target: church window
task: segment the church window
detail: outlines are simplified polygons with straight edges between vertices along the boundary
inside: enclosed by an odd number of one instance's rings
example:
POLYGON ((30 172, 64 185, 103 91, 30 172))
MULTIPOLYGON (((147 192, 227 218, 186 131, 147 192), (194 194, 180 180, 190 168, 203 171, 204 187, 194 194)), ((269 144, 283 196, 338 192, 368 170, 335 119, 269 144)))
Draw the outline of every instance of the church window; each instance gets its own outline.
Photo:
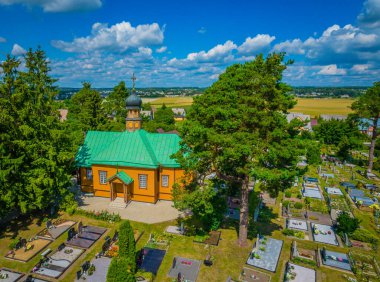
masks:
POLYGON ((139 188, 142 189, 146 189, 147 187, 147 175, 145 174, 139 174, 139 188))
POLYGON ((106 184, 107 180, 106 182, 107 178, 107 172, 105 171, 99 171, 99 174, 100 184, 106 184))
POLYGON ((162 175, 162 187, 168 187, 169 185, 169 176, 167 175, 162 175))
POLYGON ((91 168, 86 168, 86 176, 87 180, 92 180, 93 179, 92 170, 91 168))

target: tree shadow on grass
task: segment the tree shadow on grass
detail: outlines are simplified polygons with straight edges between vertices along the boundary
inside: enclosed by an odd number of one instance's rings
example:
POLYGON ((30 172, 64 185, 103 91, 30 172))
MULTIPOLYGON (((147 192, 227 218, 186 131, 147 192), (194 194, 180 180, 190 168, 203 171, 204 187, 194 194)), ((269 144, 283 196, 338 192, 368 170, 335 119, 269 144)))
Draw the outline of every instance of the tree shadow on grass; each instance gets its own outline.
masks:
MULTIPOLYGON (((32 214, 25 215, 21 215, 14 219, 8 221, 8 222, 0 224, 0 239, 9 237, 13 239, 19 237, 19 232, 30 230, 30 226, 34 224, 40 227, 44 227, 43 224, 46 218, 53 219, 57 218, 58 214, 51 215, 46 212, 40 212, 32 214)), ((40 230, 36 230, 36 235, 40 230)))
MULTIPOLYGON (((257 222, 253 222, 252 216, 250 216, 250 219, 248 231, 248 239, 254 239, 258 234, 266 236, 272 236, 273 232, 278 230, 282 230, 282 226, 278 223, 273 221, 279 216, 275 213, 274 213, 272 208, 265 206, 264 204, 262 208, 261 208, 257 222)), ((226 218, 221 227, 225 229, 234 229, 239 237, 239 220, 234 220, 230 218, 226 218)))

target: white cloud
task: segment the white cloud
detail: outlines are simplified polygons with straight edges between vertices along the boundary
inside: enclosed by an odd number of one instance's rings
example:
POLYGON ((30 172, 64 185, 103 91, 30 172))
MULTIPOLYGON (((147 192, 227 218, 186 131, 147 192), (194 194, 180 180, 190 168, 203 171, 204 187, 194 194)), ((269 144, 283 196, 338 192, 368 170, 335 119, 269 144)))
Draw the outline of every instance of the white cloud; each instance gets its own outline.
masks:
POLYGON ((0 36, 0 43, 5 43, 7 40, 3 37, 0 36))
POLYGON ((207 31, 208 30, 204 27, 201 27, 197 32, 201 34, 205 34, 207 31))
POLYGON ((14 56, 20 56, 26 53, 26 50, 24 48, 17 44, 14 44, 12 49, 11 54, 14 56))
POLYGON ((380 0, 368 0, 364 3, 362 12, 358 15, 358 21, 360 26, 367 28, 380 28, 380 0))
POLYGON ((81 11, 90 10, 100 8, 102 4, 101 0, 0 0, 0 5, 9 5, 20 4, 28 6, 40 6, 44 12, 60 12, 81 11))
POLYGON ((361 74, 368 73, 369 69, 372 66, 369 64, 356 64, 352 66, 351 71, 353 71, 355 73, 361 74))
POLYGON ((332 65, 327 65, 322 67, 318 74, 325 75, 346 75, 347 71, 344 69, 338 68, 336 64, 330 64, 332 65))
POLYGON ((219 44, 212 48, 208 51, 202 51, 194 53, 191 53, 187 55, 187 60, 192 61, 207 61, 221 59, 226 58, 231 52, 233 50, 237 48, 237 45, 232 42, 233 41, 228 40, 223 44, 219 44))
POLYGON ((71 42, 67 42, 60 40, 52 41, 52 45, 57 48, 67 52, 77 52, 77 53, 90 51, 103 50, 118 52, 124 52, 132 48, 137 48, 152 45, 157 45, 162 44, 164 37, 164 27, 161 28, 157 23, 138 25, 134 27, 128 22, 123 22, 115 24, 110 27, 106 24, 98 23, 93 24, 90 36, 76 38, 71 42))
POLYGON ((167 50, 167 46, 163 46, 161 47, 156 49, 156 52, 159 53, 163 53, 167 50))
POLYGON ((271 42, 275 40, 275 36, 271 36, 267 34, 259 34, 252 38, 251 37, 247 37, 244 43, 238 47, 238 52, 242 54, 252 54, 257 52, 262 51, 270 46, 271 42))
POLYGON ((273 51, 278 52, 286 52, 292 54, 304 54, 305 52, 305 50, 303 48, 303 42, 299 39, 295 39, 291 41, 289 40, 276 44, 273 48, 273 51))

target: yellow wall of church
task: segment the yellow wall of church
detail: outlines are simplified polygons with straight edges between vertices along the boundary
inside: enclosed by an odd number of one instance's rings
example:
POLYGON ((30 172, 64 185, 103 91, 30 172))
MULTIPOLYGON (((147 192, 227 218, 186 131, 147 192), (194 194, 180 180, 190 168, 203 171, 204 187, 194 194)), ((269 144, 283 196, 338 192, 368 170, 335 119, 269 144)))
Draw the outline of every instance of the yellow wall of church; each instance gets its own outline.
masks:
MULTIPOLYGON (((131 195, 131 200, 154 203, 158 200, 172 200, 172 188, 175 183, 180 183, 182 178, 184 177, 184 170, 177 168, 169 168, 151 169, 127 167, 119 167, 100 165, 93 165, 92 169, 93 171, 93 181, 86 180, 86 169, 81 167, 81 183, 82 191, 87 192, 93 192, 94 196, 111 198, 111 185, 108 181, 106 184, 100 184, 99 171, 107 171, 107 178, 108 178, 114 175, 119 171, 123 171, 129 175, 134 181, 126 187, 131 195), (147 175, 147 189, 139 188, 139 174, 143 174, 147 175), (168 187, 162 186, 162 175, 168 175, 169 177, 168 187)), ((113 182, 120 183, 119 179, 115 179, 113 182)))
POLYGON ((123 171, 129 175, 134 181, 127 186, 132 196, 131 199, 137 201, 141 201, 155 203, 157 200, 156 183, 157 173, 156 169, 135 168, 129 167, 121 167, 117 168, 113 166, 93 165, 93 173, 95 196, 97 191, 99 196, 104 195, 104 197, 111 197, 110 183, 100 184, 99 173, 101 171, 107 171, 107 178, 108 178, 114 175, 119 171, 123 171), (147 189, 139 188, 139 174, 143 174, 147 175, 147 189))
POLYGON ((86 170, 86 168, 80 168, 80 177, 81 177, 80 181, 82 189, 83 192, 92 193, 93 191, 93 180, 91 179, 87 179, 86 170))

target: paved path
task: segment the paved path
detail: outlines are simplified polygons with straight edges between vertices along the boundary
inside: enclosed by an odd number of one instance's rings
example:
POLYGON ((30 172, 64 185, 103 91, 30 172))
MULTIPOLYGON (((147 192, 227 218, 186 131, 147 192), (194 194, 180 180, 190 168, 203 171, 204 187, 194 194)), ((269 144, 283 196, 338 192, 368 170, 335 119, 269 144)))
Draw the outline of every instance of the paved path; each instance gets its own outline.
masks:
POLYGON ((117 213, 124 219, 151 224, 173 220, 177 219, 181 213, 173 207, 173 201, 159 201, 155 204, 131 201, 126 208, 122 209, 116 208, 112 208, 109 206, 110 202, 109 198, 95 197, 82 197, 83 203, 80 204, 80 208, 85 210, 92 211, 96 211, 107 210, 112 213, 117 213))

